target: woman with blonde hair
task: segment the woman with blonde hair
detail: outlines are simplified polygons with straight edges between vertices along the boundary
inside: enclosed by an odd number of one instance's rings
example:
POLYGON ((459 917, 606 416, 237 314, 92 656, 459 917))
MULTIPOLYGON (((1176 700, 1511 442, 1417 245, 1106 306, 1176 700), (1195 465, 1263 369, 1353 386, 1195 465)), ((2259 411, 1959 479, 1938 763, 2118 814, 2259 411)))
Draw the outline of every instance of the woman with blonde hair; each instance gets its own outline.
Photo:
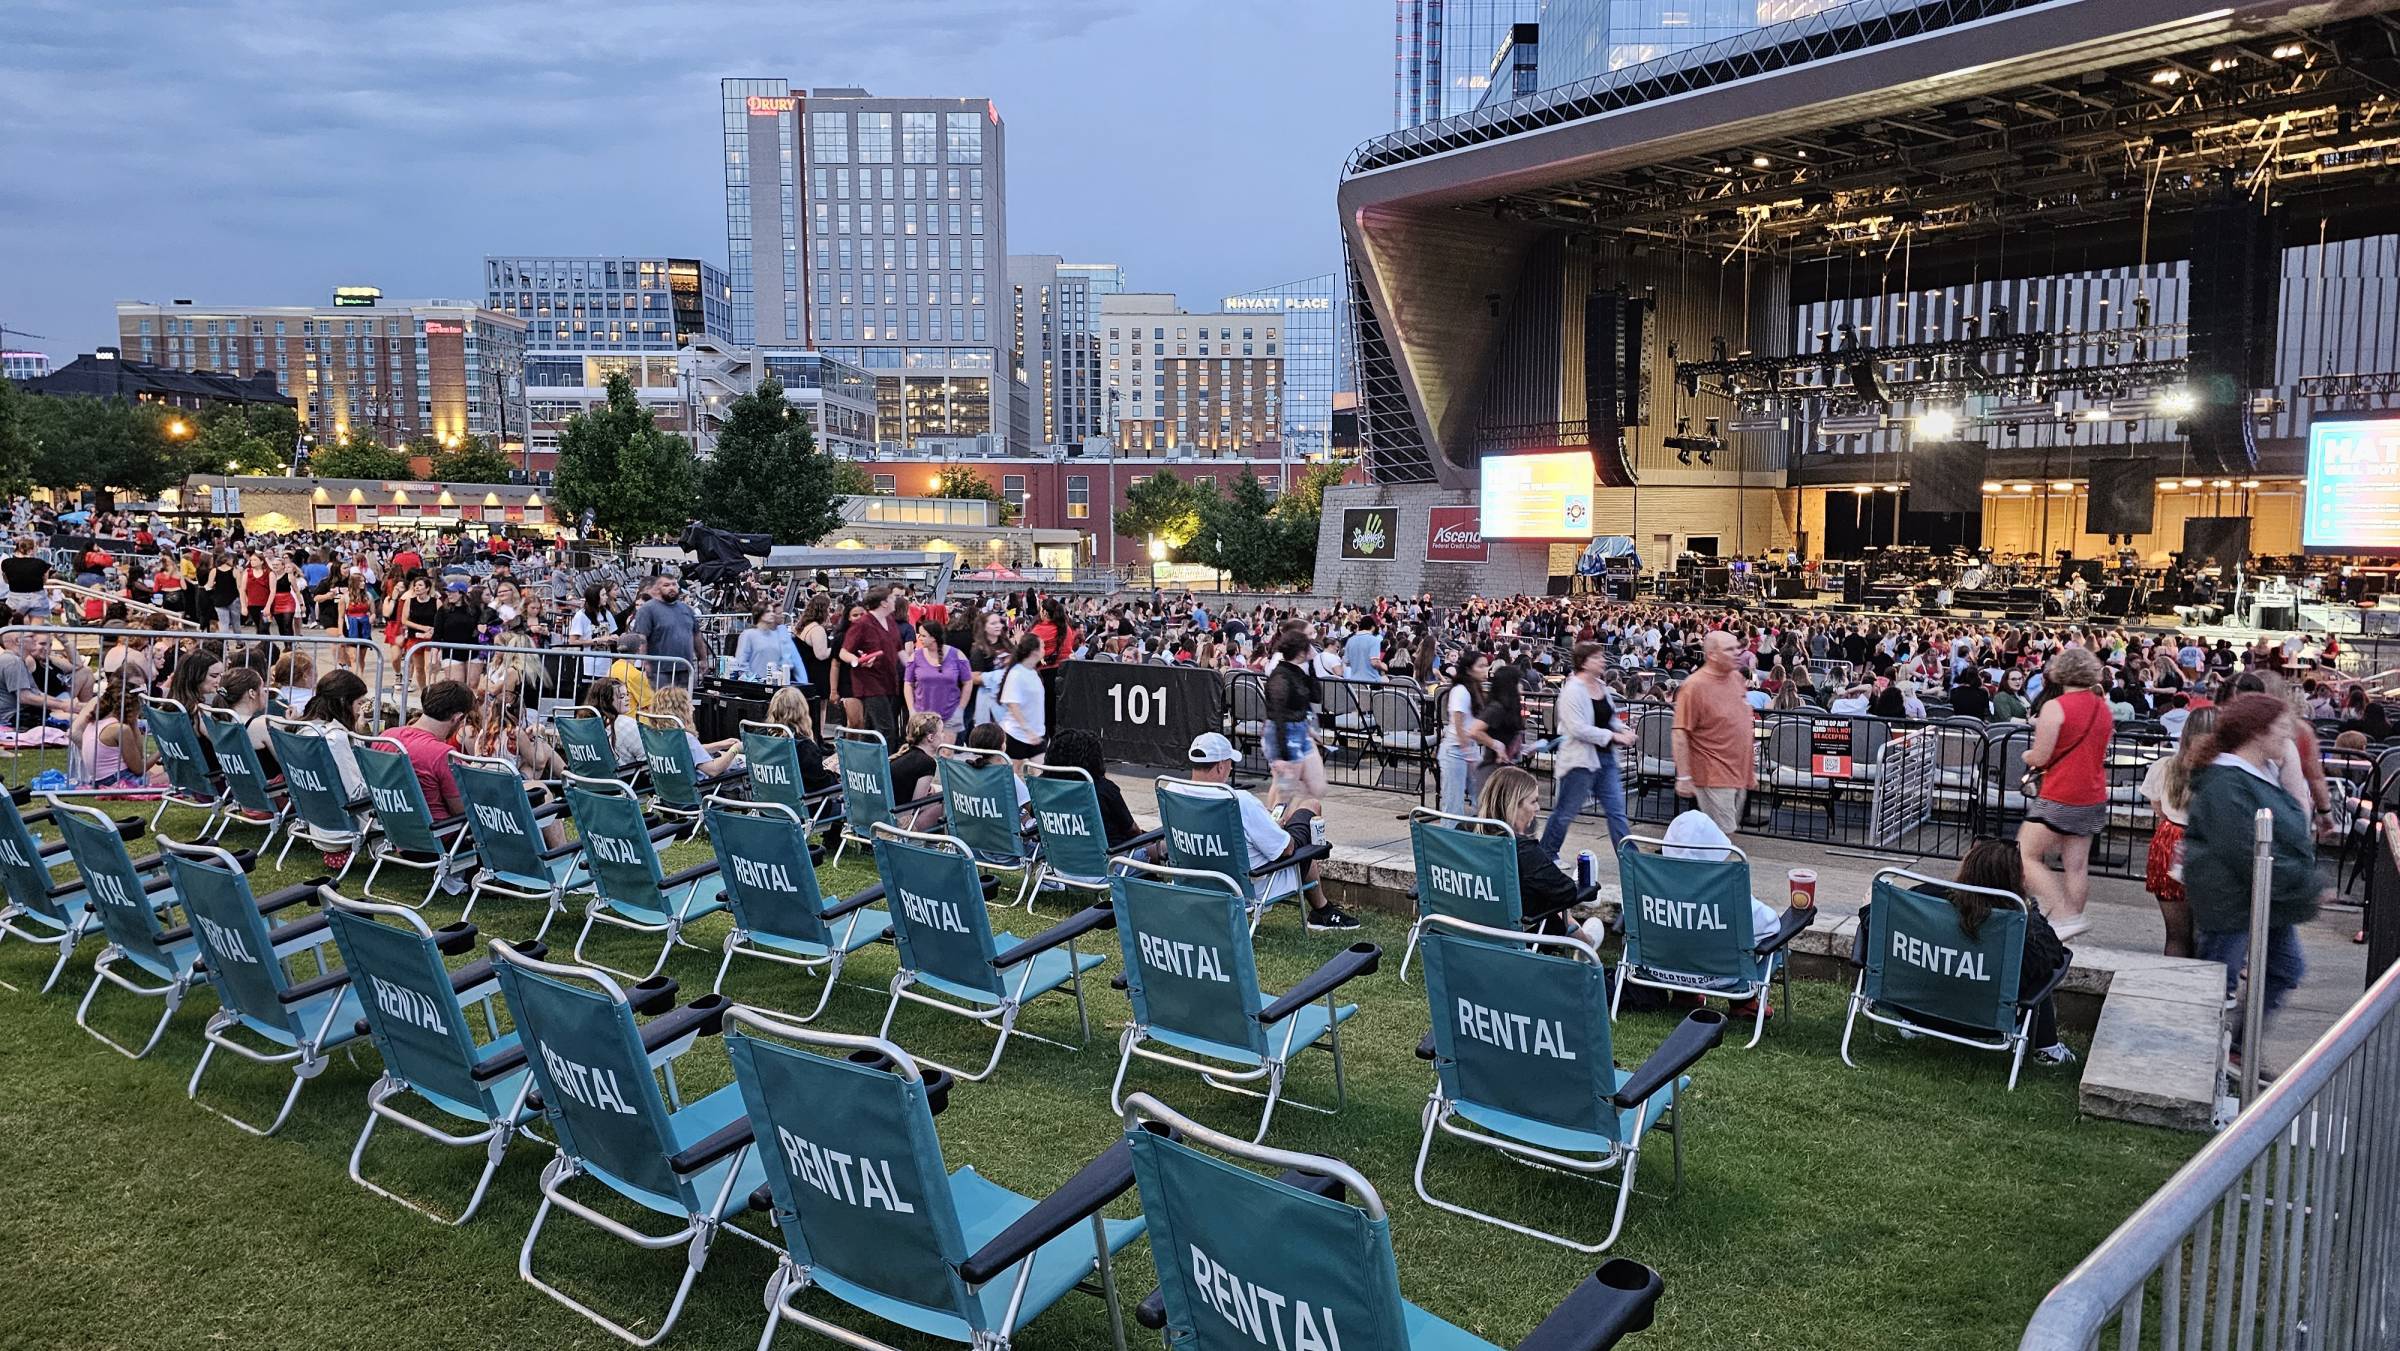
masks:
POLYGON ((2193 772, 2208 761, 2210 740, 2220 712, 2214 705, 2190 711, 2176 749, 2152 763, 2139 789, 2157 820, 2146 858, 2145 886, 2158 902, 2165 931, 2163 954, 2172 958, 2193 956, 2193 930, 2188 897, 2182 881, 2183 850, 2193 772))
POLYGON ((739 738, 723 738, 713 742, 703 742, 696 734, 696 715, 690 692, 681 686, 669 684, 656 689, 649 713, 677 722, 685 734, 696 779, 711 779, 733 768, 741 758, 739 738))
POLYGON ((1528 931, 1564 935, 1580 932, 1597 944, 1605 935, 1596 919, 1578 927, 1569 912, 1579 897, 1574 881, 1559 868, 1534 827, 1539 813, 1539 787, 1533 775, 1516 765, 1497 766, 1483 777, 1475 803, 1475 815, 1506 825, 1517 853, 1522 923, 1528 931))
POLYGON ((2067 646, 2052 656, 2044 669, 2044 695, 2023 761, 2040 779, 2028 785, 2025 819, 2017 835, 2028 894, 2056 916, 2055 927, 2062 942, 2091 927, 2084 914, 2090 896, 2089 855, 2093 839, 2107 828, 2109 811, 2106 757, 2113 733, 2114 715, 2100 689, 2104 673, 2097 655, 2082 646, 2067 646), (2046 861, 2055 852, 2061 866, 2055 873, 2046 861))

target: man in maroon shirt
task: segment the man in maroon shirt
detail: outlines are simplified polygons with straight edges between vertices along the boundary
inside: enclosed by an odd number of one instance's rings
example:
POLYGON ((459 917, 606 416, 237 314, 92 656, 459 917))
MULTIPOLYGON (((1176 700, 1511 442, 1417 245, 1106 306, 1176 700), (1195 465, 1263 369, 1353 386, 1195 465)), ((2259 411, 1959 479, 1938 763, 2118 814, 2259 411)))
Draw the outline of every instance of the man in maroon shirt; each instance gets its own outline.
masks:
POLYGON ((852 695, 859 699, 870 726, 882 735, 888 747, 899 741, 897 710, 901 675, 899 630, 893 619, 893 592, 886 586, 872 589, 864 599, 865 612, 842 636, 838 658, 850 668, 846 682, 852 695))

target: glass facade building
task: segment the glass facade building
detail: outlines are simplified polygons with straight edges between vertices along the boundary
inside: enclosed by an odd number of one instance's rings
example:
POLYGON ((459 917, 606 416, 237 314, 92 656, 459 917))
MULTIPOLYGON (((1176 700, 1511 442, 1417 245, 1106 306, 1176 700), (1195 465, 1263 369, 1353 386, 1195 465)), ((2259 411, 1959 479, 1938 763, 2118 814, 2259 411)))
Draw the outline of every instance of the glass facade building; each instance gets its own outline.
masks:
POLYGON ((486 256, 486 307, 527 320, 530 347, 574 351, 672 351, 701 336, 732 338, 731 285, 725 270, 703 260, 682 258, 486 256))
POLYGON ((1280 315, 1283 319, 1280 435, 1287 453, 1296 459, 1321 459, 1330 452, 1334 392, 1346 388, 1349 306, 1344 278, 1335 272, 1225 297, 1222 308, 1229 313, 1244 315, 1280 315))
POLYGON ((1758 27, 1806 17, 1841 6, 1849 0, 1545 0, 1540 23, 1541 87, 1548 88, 1577 83, 1690 48, 1741 35, 1758 27))
POLYGON ((1485 102, 1496 55, 1511 41, 1517 24, 1540 20, 1543 0, 1395 0, 1395 128, 1407 128, 1472 110, 1485 102))

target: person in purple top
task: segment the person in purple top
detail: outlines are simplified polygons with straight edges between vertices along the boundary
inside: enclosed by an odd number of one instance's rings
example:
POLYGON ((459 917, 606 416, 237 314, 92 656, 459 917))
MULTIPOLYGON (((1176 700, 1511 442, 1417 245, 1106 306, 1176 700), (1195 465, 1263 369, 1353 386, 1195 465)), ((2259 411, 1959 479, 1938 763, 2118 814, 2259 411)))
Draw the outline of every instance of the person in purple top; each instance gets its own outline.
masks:
POLYGON ((904 663, 904 694, 909 714, 933 713, 954 731, 961 729, 963 692, 973 675, 966 655, 944 641, 941 629, 933 625, 921 625, 915 630, 915 641, 904 663))

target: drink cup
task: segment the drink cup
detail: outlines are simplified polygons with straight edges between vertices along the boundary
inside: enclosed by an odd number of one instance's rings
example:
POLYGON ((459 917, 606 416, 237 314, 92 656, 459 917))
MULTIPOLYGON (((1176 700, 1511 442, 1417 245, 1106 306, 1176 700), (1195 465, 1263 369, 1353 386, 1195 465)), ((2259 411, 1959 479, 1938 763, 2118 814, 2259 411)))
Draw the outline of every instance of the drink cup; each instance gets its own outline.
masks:
POLYGON ((1790 870, 1788 876, 1791 907, 1797 909, 1812 909, 1816 903, 1817 875, 1813 869, 1795 868, 1790 870))

